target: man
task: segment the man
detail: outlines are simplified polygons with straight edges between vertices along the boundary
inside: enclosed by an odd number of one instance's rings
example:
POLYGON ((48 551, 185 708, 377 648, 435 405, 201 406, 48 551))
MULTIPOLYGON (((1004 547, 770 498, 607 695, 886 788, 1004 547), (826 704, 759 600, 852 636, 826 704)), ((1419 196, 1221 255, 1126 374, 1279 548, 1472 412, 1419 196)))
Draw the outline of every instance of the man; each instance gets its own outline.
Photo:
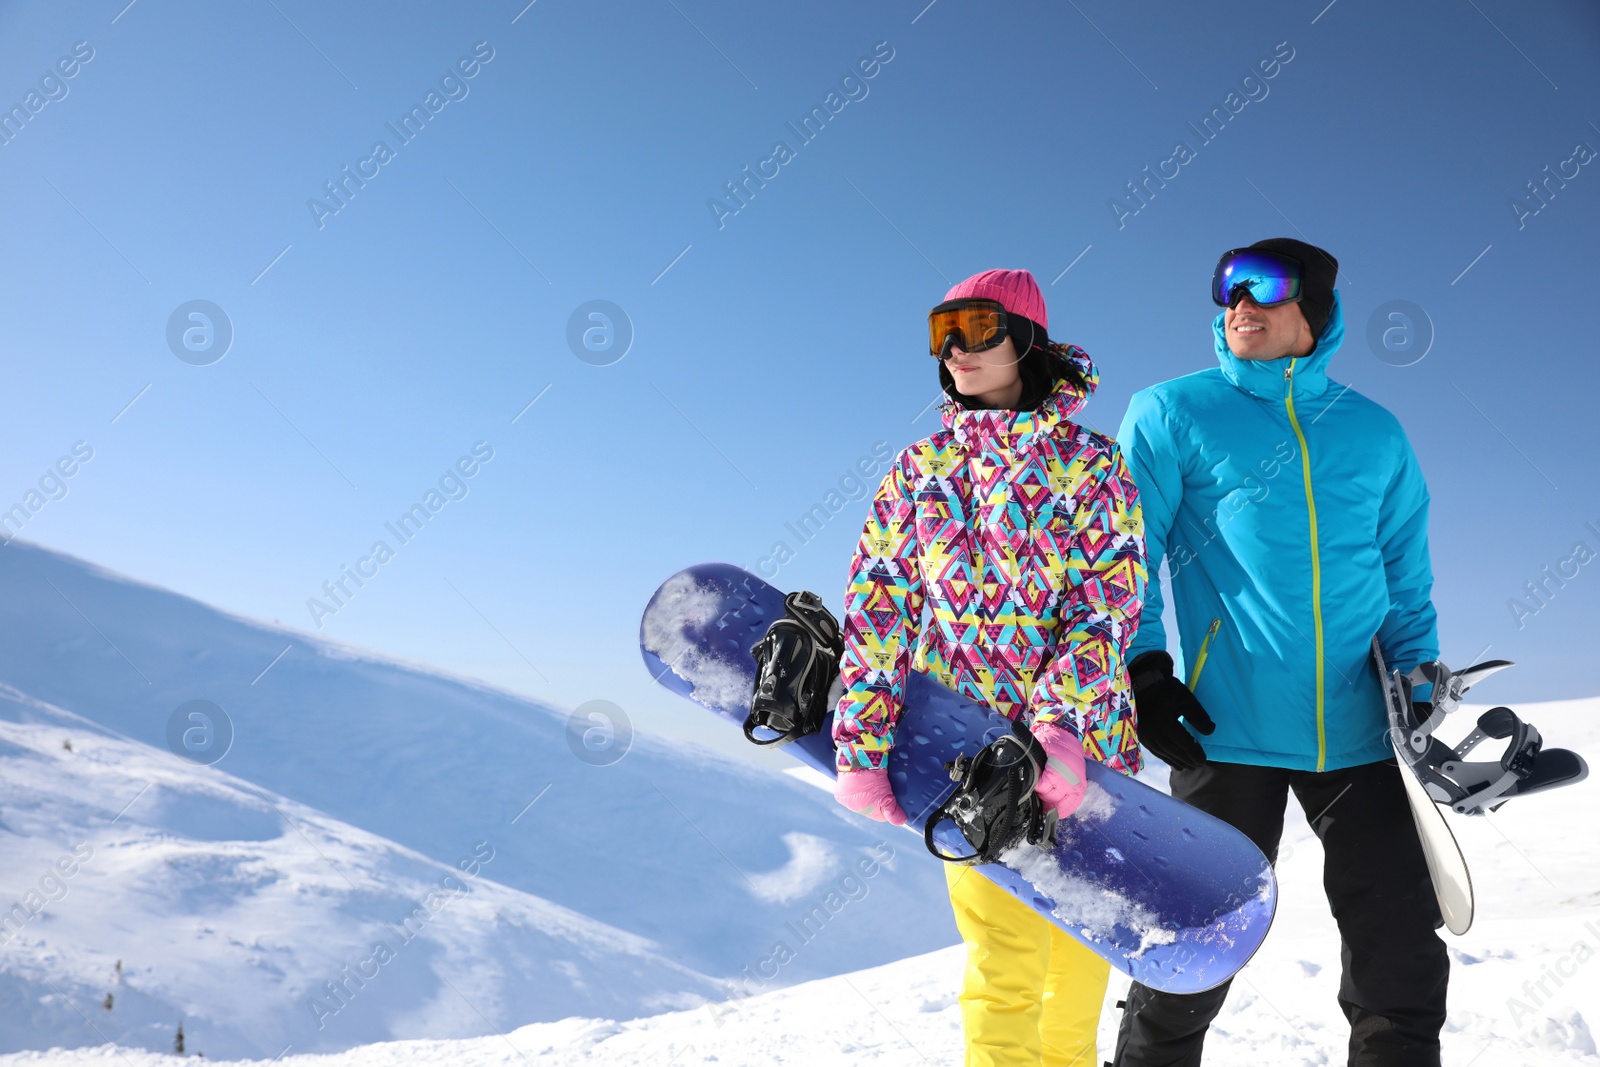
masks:
MULTIPOLYGON (((1117 436, 1143 501, 1150 573, 1167 558, 1189 685, 1175 676, 1163 625, 1160 585, 1149 583, 1143 623, 1129 651, 1139 740, 1172 766, 1172 794, 1238 827, 1274 859, 1291 789, 1325 848, 1324 886, 1342 938, 1340 1004, 1351 1025, 1351 1065, 1438 1065, 1449 967, 1432 886, 1387 735, 1384 702, 1369 651, 1375 634, 1388 663, 1404 671, 1438 657, 1427 540, 1428 494, 1414 454, 1394 416, 1325 373, 1344 336, 1333 256, 1300 241, 1278 237, 1223 255, 1213 282, 1215 351, 1220 365, 1136 393, 1117 436)), ((1128 994, 1115 1056, 1120 1067, 1198 1066, 1207 1027, 1222 1007, 1228 986, 1189 996, 1160 993, 1136 983, 1128 994)))

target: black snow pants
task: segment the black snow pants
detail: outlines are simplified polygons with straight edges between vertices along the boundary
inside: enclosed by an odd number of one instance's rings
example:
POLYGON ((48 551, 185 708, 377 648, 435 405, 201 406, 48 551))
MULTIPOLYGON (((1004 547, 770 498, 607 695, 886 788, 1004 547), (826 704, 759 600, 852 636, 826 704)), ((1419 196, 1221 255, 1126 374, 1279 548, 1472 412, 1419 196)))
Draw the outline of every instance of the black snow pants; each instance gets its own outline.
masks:
MULTIPOLYGON (((1216 762, 1170 775, 1173 795, 1237 827, 1275 863, 1289 791, 1293 791, 1325 850, 1324 887, 1341 936, 1342 975, 1338 1000, 1351 1026, 1348 1063, 1353 1067, 1440 1067, 1439 1032, 1445 1020, 1449 962, 1445 946, 1435 931, 1443 924, 1397 764, 1390 760, 1322 773, 1216 762)), ((1165 994, 1136 983, 1129 990, 1116 1047, 1115 1067, 1199 1067, 1207 1027, 1223 1007, 1229 985, 1192 995, 1165 994)))

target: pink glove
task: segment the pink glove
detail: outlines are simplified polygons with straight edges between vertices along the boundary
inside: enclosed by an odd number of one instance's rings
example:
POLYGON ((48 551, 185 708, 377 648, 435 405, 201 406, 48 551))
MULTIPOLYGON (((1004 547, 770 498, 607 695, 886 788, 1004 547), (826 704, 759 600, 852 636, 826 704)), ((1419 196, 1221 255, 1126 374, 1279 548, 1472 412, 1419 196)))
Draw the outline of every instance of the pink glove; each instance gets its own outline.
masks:
POLYGON ((1079 808, 1087 789, 1086 767, 1082 741, 1069 730, 1053 723, 1033 727, 1033 735, 1046 750, 1048 760, 1035 789, 1047 808, 1054 808, 1063 819, 1079 808))
POLYGON ((886 769, 859 769, 839 772, 835 792, 835 799, 848 809, 878 821, 885 821, 897 826, 907 822, 907 817, 894 797, 886 769))

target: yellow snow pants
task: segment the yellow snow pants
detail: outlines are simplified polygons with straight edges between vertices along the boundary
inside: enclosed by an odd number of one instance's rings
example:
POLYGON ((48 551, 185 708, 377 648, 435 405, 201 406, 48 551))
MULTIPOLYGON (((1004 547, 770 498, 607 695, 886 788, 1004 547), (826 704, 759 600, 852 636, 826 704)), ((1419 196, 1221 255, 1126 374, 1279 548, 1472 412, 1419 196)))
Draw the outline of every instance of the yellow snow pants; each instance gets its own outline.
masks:
POLYGON ((956 924, 967 947, 967 961, 959 999, 966 1044, 966 1067, 1097 1067, 1096 1034, 1110 969, 1109 964, 973 868, 946 864, 946 875, 956 924))

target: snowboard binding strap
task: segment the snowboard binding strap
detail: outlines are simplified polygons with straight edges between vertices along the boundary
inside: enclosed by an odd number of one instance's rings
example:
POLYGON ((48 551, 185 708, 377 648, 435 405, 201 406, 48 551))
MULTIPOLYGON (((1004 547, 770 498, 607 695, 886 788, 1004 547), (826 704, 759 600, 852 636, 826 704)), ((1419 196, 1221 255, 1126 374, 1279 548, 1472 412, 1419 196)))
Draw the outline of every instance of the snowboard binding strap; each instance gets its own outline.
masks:
POLYGON ((1408 763, 1432 799, 1460 814, 1481 815, 1497 809, 1508 800, 1584 780, 1588 767, 1581 756, 1567 749, 1545 749, 1539 731, 1506 706, 1495 707, 1480 715, 1473 730, 1454 747, 1435 737, 1436 728, 1459 707, 1467 690, 1478 681, 1512 664, 1499 660, 1477 664, 1457 674, 1438 661, 1422 664, 1406 676, 1395 670, 1384 681, 1392 741, 1398 755, 1408 763), (1412 685, 1427 683, 1434 685, 1429 713, 1421 721, 1411 702, 1412 685), (1508 742, 1498 760, 1468 761, 1467 755, 1491 738, 1508 742))
POLYGON ((1048 756, 1040 743, 1026 727, 1013 720, 1011 733, 1003 734, 973 756, 962 755, 944 767, 959 784, 953 793, 932 813, 925 825, 924 836, 929 853, 946 862, 969 865, 999 862, 1002 854, 1020 842, 1046 848, 1054 841, 1057 814, 1053 808, 1047 812, 1034 790, 1048 756), (947 820, 954 823, 973 850, 970 855, 953 855, 942 850, 934 838, 935 830, 947 820))
POLYGON ((829 691, 837 677, 844 646, 838 623, 815 593, 800 591, 785 596, 785 615, 773 622, 751 651, 757 665, 756 679, 744 730, 747 739, 758 746, 781 746, 821 730, 829 711, 829 691), (773 736, 757 737, 757 730, 766 730, 773 736))

